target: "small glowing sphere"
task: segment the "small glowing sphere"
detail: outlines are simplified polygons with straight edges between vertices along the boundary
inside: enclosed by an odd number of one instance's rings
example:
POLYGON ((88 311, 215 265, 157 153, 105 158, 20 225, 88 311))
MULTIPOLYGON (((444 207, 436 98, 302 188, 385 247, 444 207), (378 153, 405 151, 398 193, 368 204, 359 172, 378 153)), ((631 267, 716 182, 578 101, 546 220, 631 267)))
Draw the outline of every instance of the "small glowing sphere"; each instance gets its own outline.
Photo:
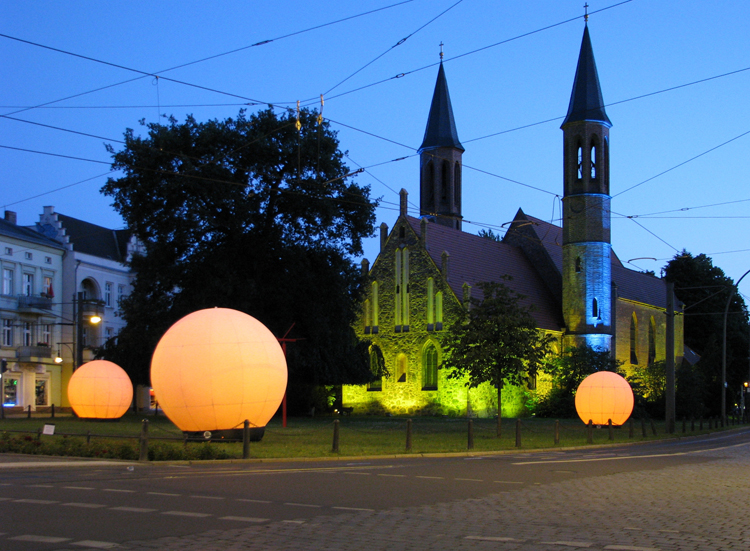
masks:
POLYGON ((244 420, 249 420, 251 427, 264 427, 277 410, 285 393, 287 381, 287 367, 284 354, 276 338, 261 322, 246 314, 232 309, 216 308, 197 311, 176 322, 163 336, 156 347, 151 364, 151 380, 158 405, 176 426, 187 432, 228 430, 242 427, 244 420))
POLYGON ((634 400, 632 389, 627 381, 621 376, 615 373, 606 371, 601 371, 592 374, 585 378, 579 386, 575 398, 575 404, 577 412, 582 421, 587 424, 590 419, 596 425, 605 425, 611 419, 613 425, 621 425, 626 422, 633 410, 634 400))
POLYGON ((116 419, 121 417, 131 405, 133 396, 133 387, 130 379, 124 370, 116 364, 105 360, 94 360, 79 367, 73 374, 68 385, 68 398, 72 408, 78 417, 97 419, 116 419))

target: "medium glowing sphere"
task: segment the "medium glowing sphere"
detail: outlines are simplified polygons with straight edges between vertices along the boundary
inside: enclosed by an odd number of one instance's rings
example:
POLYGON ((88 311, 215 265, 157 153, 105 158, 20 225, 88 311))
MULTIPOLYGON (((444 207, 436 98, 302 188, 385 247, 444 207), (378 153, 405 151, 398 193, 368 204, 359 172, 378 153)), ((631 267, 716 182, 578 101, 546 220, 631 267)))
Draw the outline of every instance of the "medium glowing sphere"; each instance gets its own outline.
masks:
POLYGON ((596 425, 604 425, 611 419, 613 425, 621 425, 627 421, 633 409, 634 401, 632 390, 628 382, 621 376, 615 373, 606 371, 601 371, 592 374, 585 378, 579 386, 575 398, 575 406, 579 416, 585 424, 590 420, 596 425))
POLYGON ((94 360, 79 367, 73 374, 68 385, 68 398, 72 408, 78 417, 98 419, 116 419, 121 417, 131 405, 133 396, 133 387, 130 379, 124 370, 116 364, 105 360, 94 360))
POLYGON ((251 427, 264 427, 277 410, 285 393, 287 381, 287 366, 283 351, 274 335, 258 320, 244 313, 231 309, 216 308, 197 311, 176 322, 163 336, 156 347, 151 364, 151 381, 158 404, 173 423, 186 432, 229 430, 242 427, 245 420, 249 420, 251 427))

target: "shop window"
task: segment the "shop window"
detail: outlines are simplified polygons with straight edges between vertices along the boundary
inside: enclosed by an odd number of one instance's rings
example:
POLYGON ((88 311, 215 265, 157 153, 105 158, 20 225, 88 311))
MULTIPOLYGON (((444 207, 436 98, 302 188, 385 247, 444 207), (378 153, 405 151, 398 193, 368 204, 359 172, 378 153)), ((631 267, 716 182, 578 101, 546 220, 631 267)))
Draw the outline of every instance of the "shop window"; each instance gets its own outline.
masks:
POLYGON ((18 388, 19 381, 18 378, 10 377, 7 374, 2 377, 3 383, 3 406, 14 406, 18 405, 18 397, 19 393, 18 388))
POLYGON ((47 406, 49 401, 48 395, 49 385, 49 379, 45 378, 37 378, 35 384, 35 406, 47 406))

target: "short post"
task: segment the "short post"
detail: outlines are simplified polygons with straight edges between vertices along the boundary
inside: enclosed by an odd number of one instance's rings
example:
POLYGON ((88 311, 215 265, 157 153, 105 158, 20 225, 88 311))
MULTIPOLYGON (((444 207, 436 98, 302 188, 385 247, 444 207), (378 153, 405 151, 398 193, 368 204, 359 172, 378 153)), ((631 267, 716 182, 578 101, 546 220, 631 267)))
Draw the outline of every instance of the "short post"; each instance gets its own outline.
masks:
POLYGON ((41 440, 42 430, 43 429, 39 428, 37 430, 37 441, 39 441, 41 440))
POLYGON ((630 417, 629 422, 629 437, 631 440, 634 436, 634 424, 633 419, 634 418, 630 417))
POLYGON ((555 423, 554 434, 554 442, 557 446, 560 442, 560 421, 556 419, 555 423))
POLYGON ((87 431, 86 442, 87 445, 90 444, 91 436, 91 430, 87 431))
POLYGON ((250 456, 250 422, 246 419, 243 425, 243 445, 242 458, 247 460, 250 456))
POLYGON ((517 418, 516 422, 515 439, 515 445, 518 449, 522 446, 521 439, 521 419, 517 418))
POLYGON ((682 423, 682 430, 683 434, 686 433, 686 417, 683 416, 682 423))
POLYGON ((405 451, 412 451, 412 419, 408 419, 406 422, 406 442, 405 451))
POLYGON ((332 453, 339 453, 339 421, 337 418, 333 423, 333 436, 332 453))
POLYGON ((473 423, 472 419, 468 419, 468 436, 467 449, 471 451, 474 447, 474 438, 473 423))
POLYGON ((608 419, 608 436, 610 441, 614 441, 614 433, 612 421, 611 419, 608 419))
POLYGON ((55 418, 55 407, 54 402, 51 406, 51 418, 55 418))
POLYGON ((148 461, 148 427, 149 423, 148 419, 142 419, 142 430, 139 437, 140 445, 139 461, 148 461))
POLYGON ((645 438, 647 437, 646 427, 644 418, 641 418, 641 425, 642 433, 642 437, 645 438))
POLYGON ((657 434, 656 428, 653 419, 650 419, 650 423, 653 435, 656 436, 657 434))
POLYGON ((27 418, 30 419, 31 419, 31 407, 30 403, 27 407, 27 418))
POLYGON ((593 423, 591 419, 590 419, 587 425, 587 441, 588 445, 593 443, 593 423))

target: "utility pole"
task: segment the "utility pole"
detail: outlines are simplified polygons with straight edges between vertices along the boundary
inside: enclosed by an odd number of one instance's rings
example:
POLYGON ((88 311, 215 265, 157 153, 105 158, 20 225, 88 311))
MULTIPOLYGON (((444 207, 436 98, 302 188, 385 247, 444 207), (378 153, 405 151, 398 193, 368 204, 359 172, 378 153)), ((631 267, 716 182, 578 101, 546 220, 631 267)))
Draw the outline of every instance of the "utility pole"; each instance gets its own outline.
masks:
POLYGON ((674 350, 674 283, 668 281, 667 286, 666 309, 666 355, 665 359, 666 377, 666 404, 665 419, 668 433, 672 434, 675 430, 675 418, 676 414, 675 403, 675 373, 674 350))

